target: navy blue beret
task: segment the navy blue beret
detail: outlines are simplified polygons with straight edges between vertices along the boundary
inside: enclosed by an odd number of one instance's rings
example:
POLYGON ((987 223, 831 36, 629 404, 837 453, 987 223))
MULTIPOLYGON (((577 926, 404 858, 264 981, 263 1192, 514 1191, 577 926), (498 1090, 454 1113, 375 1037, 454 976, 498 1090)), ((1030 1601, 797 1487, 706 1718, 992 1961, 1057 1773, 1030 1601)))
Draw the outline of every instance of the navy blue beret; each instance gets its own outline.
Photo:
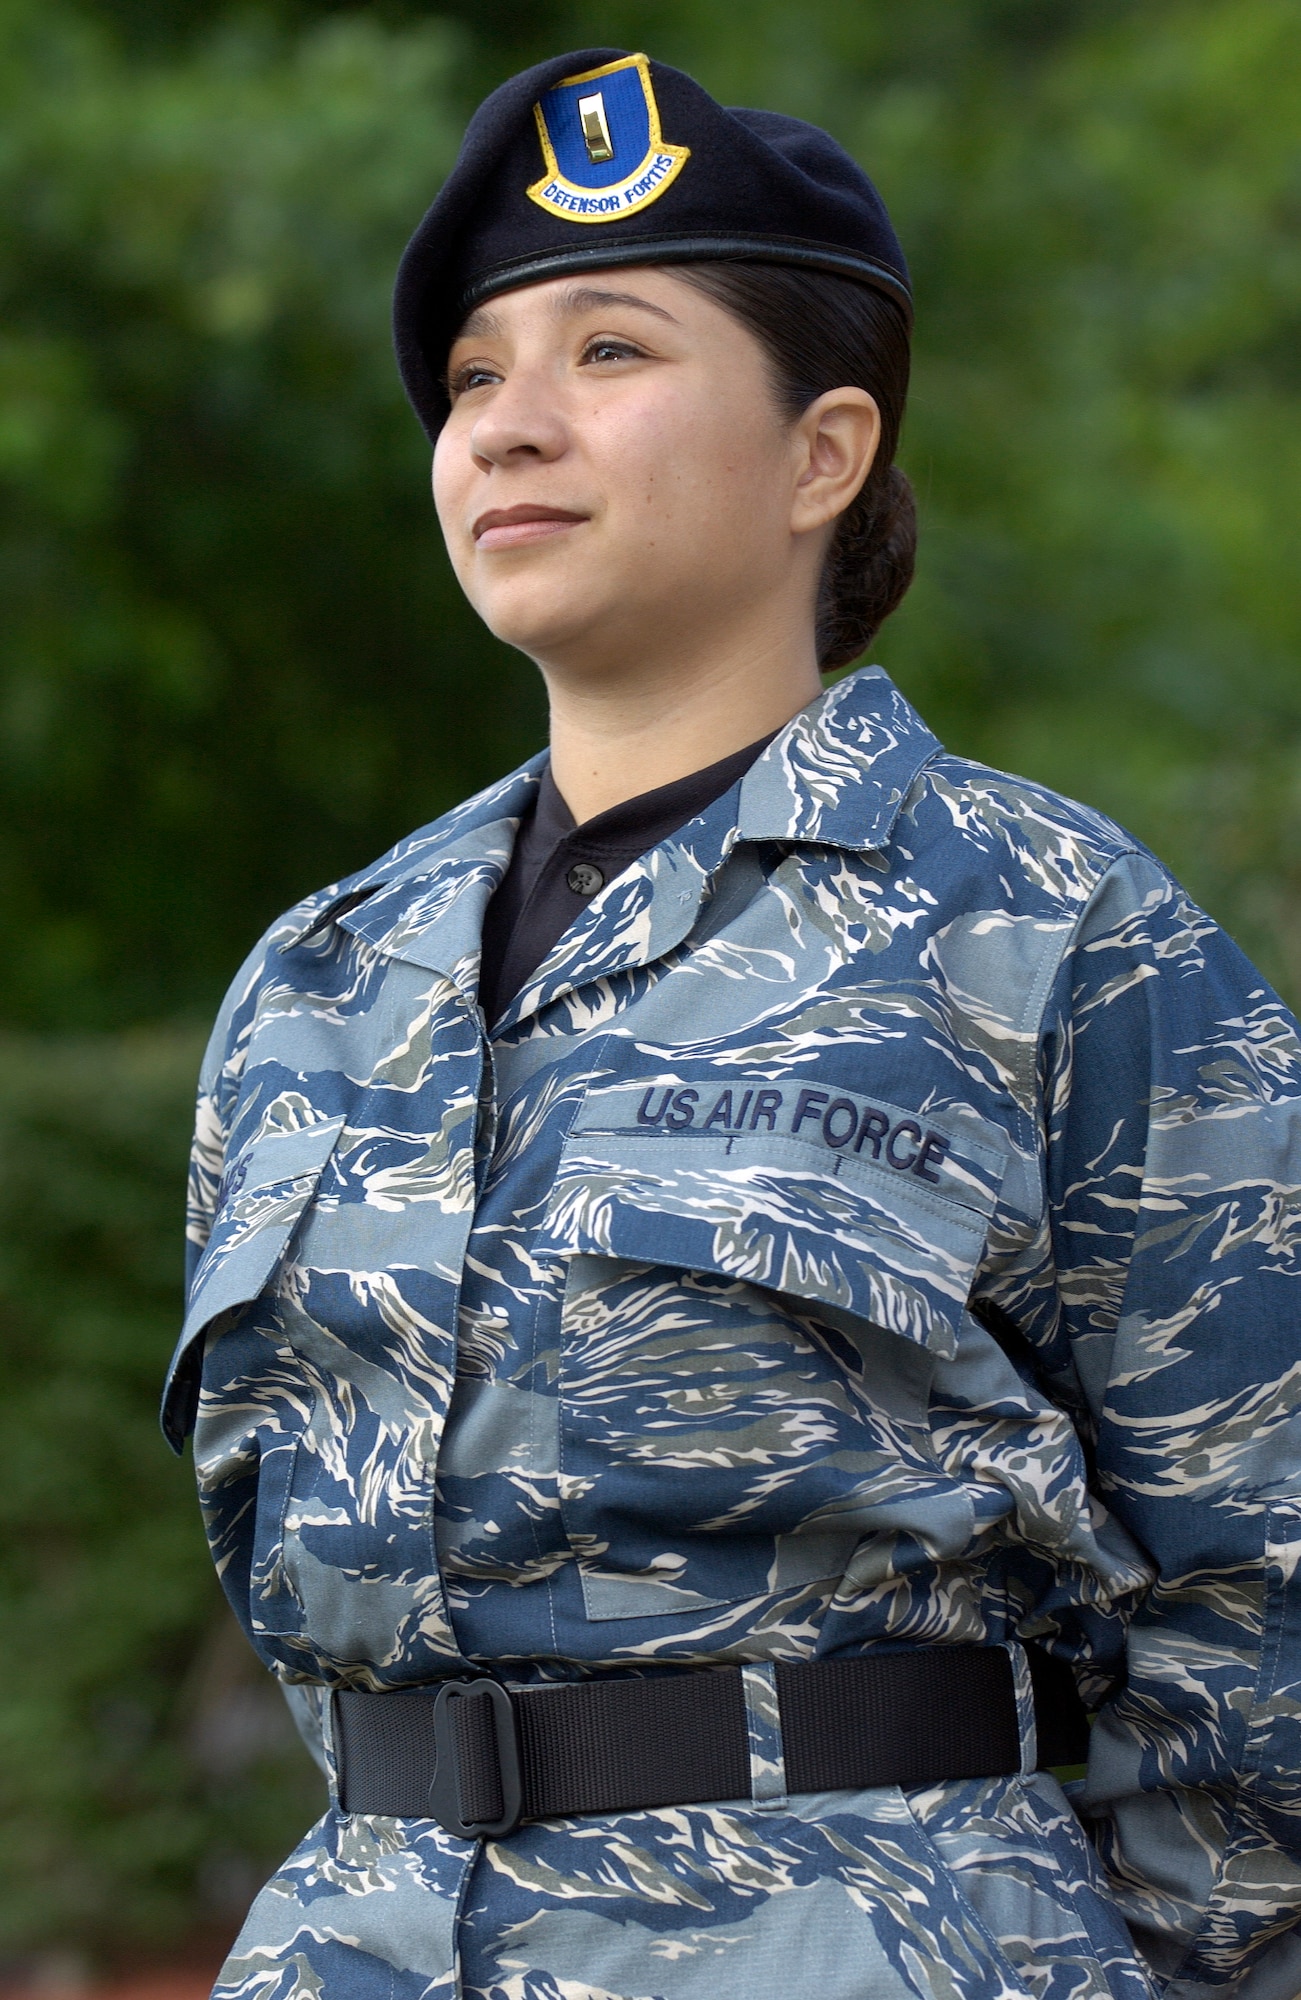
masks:
POLYGON ((448 413, 442 375, 452 338, 471 307, 506 289, 592 267, 739 258, 794 265, 848 277, 880 289, 911 315, 907 266, 883 202, 867 176, 827 133, 798 119, 762 110, 723 108, 686 73, 619 50, 593 49, 554 58, 508 80, 482 104, 470 124, 454 169, 406 248, 399 270, 394 301, 395 344, 404 387, 431 440, 448 413))

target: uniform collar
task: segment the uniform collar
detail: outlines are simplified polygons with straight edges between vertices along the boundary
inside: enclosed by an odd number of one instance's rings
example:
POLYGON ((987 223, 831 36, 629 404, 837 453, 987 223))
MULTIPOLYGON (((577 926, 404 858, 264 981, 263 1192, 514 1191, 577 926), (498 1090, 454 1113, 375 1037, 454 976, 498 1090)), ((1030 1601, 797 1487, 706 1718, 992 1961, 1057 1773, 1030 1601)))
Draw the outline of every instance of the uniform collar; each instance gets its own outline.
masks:
POLYGON ((867 853, 887 845, 905 796, 924 763, 943 747, 881 668, 869 665, 839 682, 795 717, 754 764, 742 784, 738 831, 740 839, 814 843, 867 853))
POLYGON ((664 959, 692 930, 708 885, 736 841, 738 784, 734 785, 659 845, 634 860, 582 910, 493 1026, 494 1039, 510 1029, 518 1020, 540 1011, 567 994, 619 973, 664 959))
POLYGON ((472 1000, 476 1000, 483 914, 507 867, 520 819, 535 797, 547 753, 541 753, 519 769, 400 844, 368 868, 339 885, 332 899, 280 948, 287 951, 323 929, 333 916, 341 927, 382 953, 447 976, 472 1000))
MULTIPOLYGON (((711 879, 738 841, 806 843, 864 852, 885 846, 915 776, 941 744, 880 668, 868 666, 827 690, 779 733, 739 784, 719 800, 628 869, 590 904, 504 1016, 497 1032, 578 985, 661 959, 691 931, 711 879)), ((476 991, 483 911, 506 869, 520 816, 535 795, 545 758, 541 755, 401 845, 341 888, 367 899, 339 916, 342 927, 387 954, 445 974, 470 996, 476 991)))

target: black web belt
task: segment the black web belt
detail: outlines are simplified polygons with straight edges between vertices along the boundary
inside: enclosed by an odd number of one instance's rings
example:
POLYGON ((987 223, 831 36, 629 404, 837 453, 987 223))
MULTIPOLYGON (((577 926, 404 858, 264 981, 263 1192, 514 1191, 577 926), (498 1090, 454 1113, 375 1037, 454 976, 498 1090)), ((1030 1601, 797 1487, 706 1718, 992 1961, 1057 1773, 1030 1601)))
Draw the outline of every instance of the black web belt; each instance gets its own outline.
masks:
MULTIPOLYGON (((745 1798, 751 1795, 749 1732, 741 1669, 721 1668, 639 1677, 628 1675, 509 1689, 490 1677, 380 1693, 339 1688, 333 1695, 333 1732, 342 1811, 436 1819, 447 1831, 467 1838, 504 1836, 522 1821, 745 1798)), ((892 1654, 776 1665, 775 1673, 787 1793, 818 1792, 890 1785, 913 1786, 1015 1773, 1021 1760, 1013 1670, 1003 1647, 945 1646, 892 1654)), ((1033 1664, 1044 1762, 1077 1762, 1087 1741, 1087 1729, 1068 1669, 1042 1655, 1033 1664), (1075 1701, 1065 1729, 1060 1720, 1063 1699, 1075 1701)))

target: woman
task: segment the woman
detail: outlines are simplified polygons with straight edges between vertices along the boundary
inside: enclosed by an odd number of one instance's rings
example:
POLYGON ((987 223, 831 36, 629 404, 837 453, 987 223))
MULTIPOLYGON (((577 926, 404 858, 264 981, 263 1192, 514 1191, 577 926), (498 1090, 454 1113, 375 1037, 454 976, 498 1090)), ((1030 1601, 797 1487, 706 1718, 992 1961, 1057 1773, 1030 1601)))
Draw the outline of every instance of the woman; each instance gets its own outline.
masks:
POLYGON ((395 318, 405 384, 435 446, 434 498, 458 578, 493 631, 537 660, 551 697, 551 751, 278 922, 235 981, 203 1070, 193 1186, 191 1303, 166 1402, 175 1441, 191 1426, 212 1547, 232 1603, 323 1755, 334 1802, 255 1904, 218 1990, 258 1998, 451 1995, 873 2000, 1297 1993, 1299 1989, 1294 1566, 1301 1531, 1294 1414, 1298 1030, 1248 963, 1137 844, 1093 812, 946 753, 878 668, 820 692, 820 672, 856 659, 911 577, 912 501, 892 461, 906 386, 909 300, 903 256, 872 186, 824 133, 765 112, 726 112, 677 71, 600 49, 539 66, 490 98, 402 265, 395 318), (1077 1685, 1097 1717, 1072 1805, 1045 1766, 1070 1760, 1077 1685))

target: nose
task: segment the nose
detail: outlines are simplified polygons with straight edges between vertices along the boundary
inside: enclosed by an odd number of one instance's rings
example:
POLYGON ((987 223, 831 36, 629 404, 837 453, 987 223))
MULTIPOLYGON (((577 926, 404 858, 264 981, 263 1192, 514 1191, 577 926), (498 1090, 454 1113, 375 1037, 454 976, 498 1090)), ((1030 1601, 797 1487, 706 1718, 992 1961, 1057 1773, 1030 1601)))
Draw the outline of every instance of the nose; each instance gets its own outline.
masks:
POLYGON ((470 436, 470 448, 476 460, 485 468, 532 460, 550 461, 563 453, 567 442, 567 431, 556 395, 543 370, 527 366, 515 368, 498 384, 474 423, 470 436))

